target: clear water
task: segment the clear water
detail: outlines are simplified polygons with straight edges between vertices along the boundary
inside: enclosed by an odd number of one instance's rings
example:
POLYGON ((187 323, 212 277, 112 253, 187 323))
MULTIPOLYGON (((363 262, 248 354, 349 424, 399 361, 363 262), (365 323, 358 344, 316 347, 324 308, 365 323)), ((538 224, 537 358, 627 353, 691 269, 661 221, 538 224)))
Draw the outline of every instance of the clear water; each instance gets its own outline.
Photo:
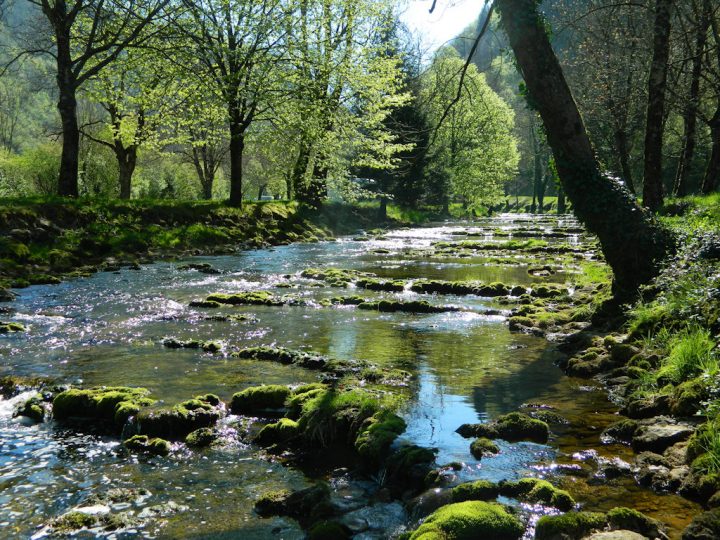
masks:
MULTIPOLYGON (((417 376, 408 390, 411 398, 404 414, 409 426, 402 439, 438 449, 438 463, 460 461, 466 464, 458 479, 488 478, 492 480, 552 472, 552 463, 571 460, 576 451, 598 447, 597 432, 613 420, 614 409, 602 390, 586 382, 568 379, 553 365, 558 353, 544 339, 509 332, 502 317, 484 314, 498 305, 491 299, 472 297, 422 297, 433 303, 461 305, 466 311, 428 315, 392 314, 314 306, 313 301, 342 294, 419 299, 413 292, 379 293, 314 287, 297 276, 304 268, 330 265, 372 272, 390 278, 474 279, 528 285, 542 281, 564 281, 574 268, 545 279, 528 276, 527 265, 489 265, 481 257, 442 259, 424 257, 422 250, 438 240, 464 240, 453 231, 564 227, 578 225, 572 218, 500 216, 477 223, 452 223, 390 232, 385 239, 362 242, 349 239, 313 244, 297 244, 228 256, 196 258, 191 262, 207 262, 224 273, 217 276, 178 270, 179 263, 163 263, 51 285, 25 288, 13 306, 18 312, 8 318, 24 323, 30 332, 0 336, 0 374, 45 376, 63 384, 144 386, 160 399, 173 403, 210 391, 226 399, 244 387, 265 383, 313 382, 317 374, 298 368, 188 350, 168 350, 160 344, 164 337, 223 341, 226 350, 261 344, 313 350, 343 359, 360 359, 411 371, 417 376), (454 433, 459 424, 484 420, 511 411, 528 401, 555 404, 574 424, 558 431, 548 445, 500 443, 501 455, 480 462, 469 456, 469 442, 454 433), (311 302, 309 307, 229 307, 211 311, 187 307, 189 302, 213 292, 235 292, 253 289, 293 294, 311 302), (206 315, 252 313, 257 322, 210 321, 206 315), (288 281, 292 288, 275 288, 288 281), (381 248, 391 253, 374 253, 381 248)), ((251 445, 238 443, 202 452, 176 451, 169 459, 128 455, 115 439, 78 434, 51 424, 26 425, 11 417, 17 399, 0 402, 0 537, 27 537, 39 531, 38 527, 88 498, 111 487, 145 488, 151 493, 135 510, 172 501, 181 509, 166 518, 146 521, 113 536, 220 538, 303 538, 302 531, 292 519, 261 519, 252 512, 253 501, 266 490, 281 487, 301 488, 309 484, 303 473, 270 460, 251 445)), ((567 489, 578 492, 580 501, 591 509, 622 504, 665 518, 670 508, 674 537, 697 508, 677 497, 662 497, 635 487, 631 479, 601 489, 571 478, 567 489)), ((383 515, 394 510, 387 505, 367 510, 379 525, 375 537, 387 536, 403 517, 400 510, 384 526, 383 515)), ((628 455, 624 448, 598 448, 601 452, 628 455)), ((582 244, 584 234, 563 240, 582 244)))

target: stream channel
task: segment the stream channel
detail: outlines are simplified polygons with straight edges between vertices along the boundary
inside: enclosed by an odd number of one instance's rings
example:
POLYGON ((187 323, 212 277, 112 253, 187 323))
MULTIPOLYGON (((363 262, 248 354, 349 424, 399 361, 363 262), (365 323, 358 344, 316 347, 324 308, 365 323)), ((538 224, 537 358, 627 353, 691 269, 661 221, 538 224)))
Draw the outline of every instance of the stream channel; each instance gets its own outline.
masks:
MULTIPOLYGON (((233 393, 253 385, 314 382, 318 373, 298 367, 162 346, 163 338, 219 340, 229 347, 267 345, 319 352, 340 359, 357 359, 412 372, 407 404, 400 412, 409 426, 399 441, 438 448, 437 463, 462 462, 456 482, 482 478, 495 481, 531 476, 547 477, 570 491, 584 510, 607 510, 615 506, 630 506, 665 522, 675 539, 698 508, 678 496, 657 494, 637 486, 632 478, 602 479, 595 473, 602 460, 632 459, 629 447, 600 445, 599 432, 616 418, 617 408, 597 382, 568 378, 554 364, 560 353, 544 338, 509 331, 504 314, 511 307, 491 298, 356 290, 350 294, 458 305, 462 311, 431 314, 386 313, 359 310, 352 306, 322 307, 312 303, 342 293, 299 276, 303 268, 328 266, 371 272, 382 278, 497 281, 530 287, 542 282, 570 283, 578 267, 568 263, 550 276, 531 276, 520 252, 514 261, 493 260, 488 252, 462 257, 431 252, 435 241, 462 241, 467 230, 486 242, 505 242, 520 231, 548 241, 587 246, 591 257, 594 240, 577 229, 578 223, 570 216, 503 215, 471 222, 451 222, 391 231, 383 236, 284 246, 176 262, 163 262, 45 286, 22 289, 8 318, 28 326, 28 332, 0 336, 0 375, 47 376, 58 383, 84 386, 117 385, 149 387, 154 397, 171 404, 208 391, 228 400, 233 393), (469 453, 469 441, 454 432, 460 424, 482 422, 530 403, 553 406, 570 423, 553 427, 549 444, 499 442, 500 455, 476 460, 469 453), (188 307, 190 302, 216 292, 231 293, 256 289, 296 294, 311 304, 302 307, 226 306, 212 311, 188 307), (177 269, 182 262, 207 263, 221 272, 213 275, 177 269), (208 320, 208 314, 251 314, 254 321, 208 320), (577 231, 558 237, 546 236, 556 230, 577 231)), ((129 454, 115 438, 84 434, 48 422, 33 425, 11 415, 26 394, 0 402, 0 538, 43 537, 43 525, 94 495, 112 488, 144 489, 131 510, 148 518, 135 527, 110 533, 111 537, 218 538, 304 538, 304 532, 291 518, 258 518, 252 504, 267 489, 307 487, 309 474, 269 458, 256 446, 235 436, 227 418, 225 444, 198 452, 177 444, 168 458, 129 454)), ((338 469, 328 477, 336 502, 353 510, 344 517, 359 539, 389 538, 415 524, 402 502, 375 498, 381 478, 362 478, 338 469)), ((525 507, 535 518, 550 509, 525 507)), ((93 531, 84 531, 78 537, 94 537, 93 531)))

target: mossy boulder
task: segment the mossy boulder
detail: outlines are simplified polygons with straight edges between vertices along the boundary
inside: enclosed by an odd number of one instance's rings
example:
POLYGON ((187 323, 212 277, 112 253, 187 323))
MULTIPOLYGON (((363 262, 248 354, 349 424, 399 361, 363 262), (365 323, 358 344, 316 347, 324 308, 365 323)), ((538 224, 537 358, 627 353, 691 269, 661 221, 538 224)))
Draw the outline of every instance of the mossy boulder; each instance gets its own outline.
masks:
POLYGON ((391 411, 387 410, 381 410, 365 420, 360 429, 354 445, 357 452, 363 459, 372 464, 377 465, 386 454, 392 444, 406 429, 406 424, 404 420, 391 411))
POLYGON ((0 322, 0 334, 12 333, 25 332, 26 328, 22 324, 14 322, 0 322))
POLYGON ((95 420, 94 425, 107 429, 119 430, 128 420, 132 416, 136 415, 145 408, 156 402, 149 397, 150 391, 144 388, 115 387, 100 387, 88 389, 70 389, 56 395, 53 401, 53 416, 55 420, 62 422, 74 419, 95 420))
POLYGON ((247 358, 256 360, 276 362, 287 365, 291 364, 308 369, 323 370, 328 365, 329 359, 322 355, 312 352, 299 351, 283 348, 264 346, 259 346, 242 349, 232 355, 241 358, 247 358))
POLYGON ((267 291, 250 291, 233 294, 222 294, 218 293, 210 295, 204 300, 207 302, 215 302, 219 304, 238 305, 252 305, 281 306, 291 302, 289 298, 280 298, 267 291))
POLYGON ((539 503, 551 506, 563 511, 567 511, 571 509, 575 506, 575 502, 573 498, 567 491, 557 488, 545 480, 534 478, 524 478, 517 481, 507 481, 501 482, 499 486, 500 494, 509 497, 515 498, 519 500, 536 504, 539 503))
POLYGON ((310 487, 298 491, 282 490, 271 491, 264 494, 257 500, 254 507, 256 512, 261 516, 287 516, 292 517, 303 523, 312 523, 327 517, 332 512, 330 504, 330 491, 327 485, 323 483, 318 483, 310 487))
POLYGON ((75 532, 80 530, 94 527, 97 521, 96 516, 82 512, 73 510, 66 513, 51 521, 50 525, 53 531, 60 534, 66 534, 75 532))
POLYGON ((712 510, 698 514, 682 533, 682 540, 714 540, 720 537, 720 508, 716 508, 712 510))
POLYGON ((220 410, 210 402, 199 399, 192 399, 172 407, 168 407, 142 410, 137 416, 138 433, 154 437, 159 437, 172 440, 183 440, 191 433, 199 429, 214 426, 221 416, 220 410))
POLYGON ((136 435, 124 441, 124 445, 130 450, 147 453, 155 455, 165 456, 169 454, 171 450, 171 444, 166 440, 156 437, 151 438, 145 435, 136 435))
POLYGON ((697 413, 702 407, 702 403, 708 399, 710 395, 710 388, 713 383, 709 380, 702 377, 699 377, 682 383, 674 389, 670 401, 670 412, 675 416, 691 416, 697 413))
POLYGON ((187 435, 185 442, 189 447, 200 448, 210 446, 218 438, 218 434, 216 430, 211 428, 200 428, 187 435))
POLYGON ((606 444, 615 442, 619 442, 629 444, 631 441, 640 424, 635 420, 625 419, 614 423, 607 427, 601 434, 601 440, 606 444))
POLYGON ((663 525, 658 521, 648 517, 636 510, 624 507, 617 507, 610 510, 606 515, 608 523, 611 529, 618 530, 628 530, 633 531, 650 538, 666 538, 663 525))
POLYGON ((481 437, 473 441, 470 446, 470 453, 477 459, 481 459, 486 456, 498 454, 500 451, 499 447, 489 439, 481 437))
POLYGON ((477 500, 484 501, 496 499, 500 493, 500 489, 498 485, 492 482, 485 480, 478 480, 476 481, 463 483, 456 486, 451 490, 452 498, 453 502, 461 502, 471 500, 477 500))
POLYGON ((580 540, 594 531, 602 530, 607 524, 607 519, 605 514, 592 512, 570 512, 560 515, 550 515, 541 517, 538 521, 536 528, 535 540, 580 540))
POLYGON ((381 280, 369 278, 364 278, 356 281, 355 285, 359 288, 376 291, 401 292, 405 289, 405 282, 398 280, 381 280))
POLYGON ((285 445, 295 438, 299 435, 299 427, 297 422, 288 418, 282 418, 277 422, 265 425, 260 431, 254 441, 260 445, 266 447, 274 445, 285 445))
POLYGON ((444 539, 461 540, 472 540, 483 538, 498 540, 515 540, 521 537, 524 531, 524 525, 499 504, 479 501, 466 501, 443 506, 426 518, 422 525, 408 536, 409 540, 440 540, 444 539))
POLYGON ((379 301, 366 301, 358 305, 358 308, 364 310, 372 310, 382 312, 428 313, 439 313, 451 311, 458 311, 458 308, 451 306, 439 306, 433 305, 425 301, 399 301, 381 300, 379 301))
POLYGON ((494 421, 483 424, 464 424, 455 431, 465 438, 476 437, 482 437, 492 439, 502 439, 510 442, 529 441, 543 444, 547 442, 549 435, 549 429, 547 423, 541 421, 519 412, 514 412, 499 417, 494 421))
POLYGON ((387 483, 392 485, 401 487, 402 490, 422 488, 428 475, 432 470, 437 450, 413 445, 407 445, 397 450, 388 457, 385 463, 387 483))
POLYGON ((257 414, 270 411, 276 411, 284 409, 286 401, 291 394, 291 390, 287 386, 277 385, 262 385, 264 386, 251 387, 244 390, 233 395, 230 404, 230 411, 234 414, 257 414))
POLYGON ((40 423, 44 421, 45 413, 45 408, 43 405, 42 395, 36 394, 27 400, 19 406, 15 414, 17 416, 24 416, 29 418, 36 422, 40 423))

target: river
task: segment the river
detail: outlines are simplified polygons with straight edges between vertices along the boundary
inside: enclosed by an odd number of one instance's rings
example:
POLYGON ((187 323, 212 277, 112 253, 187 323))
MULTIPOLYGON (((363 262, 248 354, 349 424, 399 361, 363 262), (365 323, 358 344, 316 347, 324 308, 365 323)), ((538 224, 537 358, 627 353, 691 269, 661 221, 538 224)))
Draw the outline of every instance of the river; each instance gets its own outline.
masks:
MULTIPOLYGON (((586 509, 605 510, 618 505, 630 506, 666 522, 675 538, 698 508, 675 495, 658 495, 636 486, 632 478, 599 479, 592 472, 599 462, 616 458, 631 460, 629 448, 599 445, 598 432, 614 419, 616 409, 601 386, 591 381, 567 378, 554 364, 559 354, 547 339, 508 331, 504 314, 509 307, 489 298, 418 295, 408 290, 399 293, 352 291, 363 296, 417 299, 462 307, 461 311, 433 314, 382 313, 347 307, 321 307, 319 301, 339 294, 338 290, 298 277, 304 268, 329 266, 372 272, 383 278, 499 281, 517 286, 570 281, 577 268, 571 265, 550 276, 532 276, 521 257, 515 264, 497 263, 483 253, 468 257, 432 255, 433 242, 462 240, 467 230, 486 241, 506 241, 522 230, 548 241, 583 246, 593 240, 579 232, 547 237, 552 231, 578 229, 574 218, 503 215, 487 219, 391 231, 379 237, 291 245, 222 256, 192 258, 192 263, 209 263, 219 274, 178 270, 182 262, 166 262, 21 290, 10 319, 26 324, 30 332, 0 336, 0 375, 44 376, 63 384, 143 386, 169 404, 211 391, 225 400, 241 389, 258 384, 312 382, 317 374, 297 367, 162 346, 163 338, 220 340, 225 354, 234 347, 269 345, 311 350, 342 359, 360 359, 413 373, 402 415, 409 425, 401 440, 438 448, 437 463, 463 462, 456 481, 480 478, 495 480, 533 475, 554 476, 586 509), (570 424, 555 426, 548 445, 499 442, 501 454, 478 462, 468 452, 469 441, 454 432, 461 423, 484 421, 530 402, 554 407, 570 424), (227 307, 211 311, 188 307, 188 303, 214 292, 229 293, 255 289, 294 294, 309 302, 304 307, 227 307), (213 320, 209 315, 247 314, 250 320, 213 320)), ((237 424, 225 419, 225 445, 197 452, 178 445, 169 458, 129 455, 115 438, 77 433, 49 422, 33 425, 11 416, 15 406, 25 395, 0 402, 0 537, 42 537, 43 524, 104 489, 128 487, 145 490, 130 505, 134 513, 153 517, 132 528, 109 533, 112 537, 303 538, 304 533, 291 518, 260 519, 252 510, 257 495, 270 488, 307 486, 309 474, 270 458, 238 435, 237 424)), ((330 475, 335 499, 357 502, 356 539, 386 538, 410 524, 411 518, 396 500, 362 507, 381 479, 360 479, 342 470, 330 475)))

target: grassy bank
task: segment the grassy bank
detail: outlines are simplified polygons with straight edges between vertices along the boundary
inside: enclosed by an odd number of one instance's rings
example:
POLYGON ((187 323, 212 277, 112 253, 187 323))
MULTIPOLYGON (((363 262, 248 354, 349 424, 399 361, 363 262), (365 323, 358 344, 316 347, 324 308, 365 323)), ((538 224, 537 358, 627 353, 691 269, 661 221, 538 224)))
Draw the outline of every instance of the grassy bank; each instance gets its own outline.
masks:
POLYGON ((266 203, 250 204, 241 209, 229 207, 220 202, 71 200, 59 199, 0 199, 0 287, 23 287, 33 284, 54 283, 64 278, 88 274, 98 270, 110 270, 119 265, 131 265, 160 257, 229 252, 244 248, 301 241, 316 241, 329 235, 328 230, 316 224, 312 216, 293 203, 266 203))

